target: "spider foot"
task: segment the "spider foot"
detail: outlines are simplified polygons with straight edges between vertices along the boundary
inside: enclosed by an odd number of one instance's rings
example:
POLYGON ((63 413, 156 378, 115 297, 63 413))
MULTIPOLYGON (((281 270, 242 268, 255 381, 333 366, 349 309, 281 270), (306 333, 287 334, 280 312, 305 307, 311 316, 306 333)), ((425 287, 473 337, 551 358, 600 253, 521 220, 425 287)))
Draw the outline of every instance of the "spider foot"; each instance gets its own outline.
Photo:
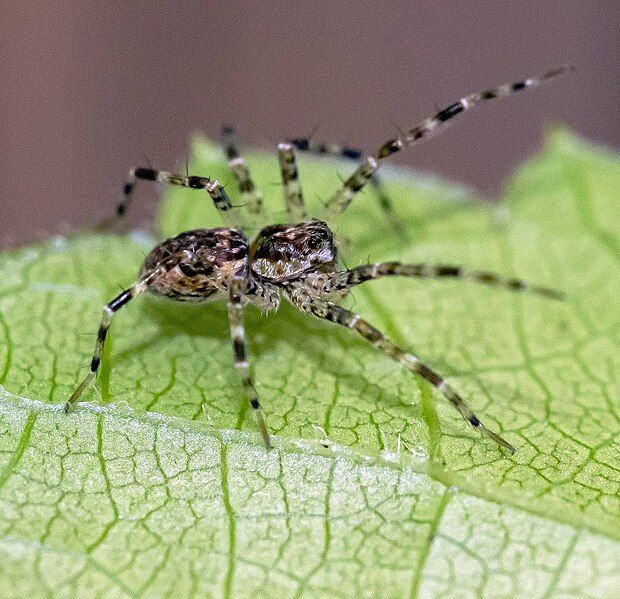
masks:
POLYGON ((272 445, 271 440, 266 424, 263 414, 261 410, 255 410, 255 413, 259 429, 266 449, 271 449, 272 445))
POLYGON ((88 374, 73 393, 65 404, 63 409, 66 414, 70 414, 76 407, 77 401, 80 396, 89 383, 91 382, 95 375, 95 372, 91 371, 88 374))
POLYGON ((477 428, 479 428, 483 433, 494 441, 498 446, 502 447, 508 451, 512 456, 516 452, 515 448, 509 443, 497 434, 480 424, 477 428))

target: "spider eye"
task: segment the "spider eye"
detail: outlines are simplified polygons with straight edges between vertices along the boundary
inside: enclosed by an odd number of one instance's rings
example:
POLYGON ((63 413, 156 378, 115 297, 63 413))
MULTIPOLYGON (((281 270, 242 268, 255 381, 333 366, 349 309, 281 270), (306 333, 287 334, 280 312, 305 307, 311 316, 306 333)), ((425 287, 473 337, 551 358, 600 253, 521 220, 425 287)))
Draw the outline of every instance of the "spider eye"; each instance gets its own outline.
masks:
POLYGON ((320 235, 316 235, 311 237, 310 237, 307 242, 308 247, 311 249, 316 249, 320 247, 322 245, 323 241, 323 237, 320 235))

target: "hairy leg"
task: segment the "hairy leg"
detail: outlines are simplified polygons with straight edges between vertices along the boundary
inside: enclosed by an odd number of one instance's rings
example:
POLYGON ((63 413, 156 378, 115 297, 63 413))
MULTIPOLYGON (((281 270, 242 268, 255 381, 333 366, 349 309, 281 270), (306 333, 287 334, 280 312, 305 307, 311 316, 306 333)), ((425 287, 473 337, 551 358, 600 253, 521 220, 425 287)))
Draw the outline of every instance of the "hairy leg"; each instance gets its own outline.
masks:
POLYGON ((487 100, 504 97, 525 89, 538 86, 546 81, 574 68, 575 67, 561 67, 549 71, 539 76, 529 78, 512 84, 503 84, 485 91, 477 92, 464 97, 451 104, 437 113, 418 122, 405 134, 387 141, 379 148, 375 154, 364 158, 358 168, 344 183, 342 187, 329 201, 327 205, 328 216, 333 219, 348 207, 356 193, 360 191, 373 176, 378 167, 379 161, 407 147, 421 142, 442 130, 445 124, 459 114, 468 110, 487 100))
POLYGON ((270 438, 258 396, 249 367, 243 320, 243 313, 242 300, 245 283, 244 278, 234 278, 229 285, 228 311, 232 344, 234 353, 234 365, 256 418, 264 443, 268 449, 271 445, 270 438))
POLYGON ((300 184, 298 178, 298 169, 294 149, 292 145, 288 143, 280 143, 278 146, 278 155, 284 189, 286 208, 289 215, 293 222, 298 222, 306 218, 307 214, 300 184))
POLYGON ((405 264, 398 262, 385 262, 363 265, 331 275, 320 275, 313 280, 309 279, 311 285, 318 287, 317 291, 325 293, 333 291, 343 291, 365 282, 385 277, 394 276, 421 278, 456 278, 473 281, 487 285, 503 287, 512 291, 529 292, 557 300, 564 300, 564 293, 553 289, 531 285, 519 279, 513 278, 505 278, 491 272, 478 270, 468 270, 459 266, 449 265, 405 264))
POLYGON ((294 304, 301 310, 322 319, 338 324, 356 332, 385 354, 412 372, 419 375, 429 382, 445 396, 471 426, 490 438, 500 446, 508 450, 511 454, 515 451, 514 447, 496 433, 486 428, 456 391, 448 384, 446 380, 412 354, 405 351, 388 339, 377 329, 361 318, 361 316, 340 306, 328 302, 314 301, 298 301, 294 304))
POLYGON ((104 306, 102 318, 99 328, 94 352, 91 361, 89 372, 73 393, 65 405, 64 409, 67 414, 74 408, 75 404, 83 392, 95 377, 98 371, 103 353, 106 338, 112 317, 117 311, 138 295, 144 292, 156 279, 175 266, 178 263, 172 261, 160 265, 143 276, 133 285, 124 291, 111 301, 104 306))
MULTIPOLYGON (((360 160, 363 156, 363 151, 349 147, 336 144, 330 144, 318 142, 308 138, 296 138, 288 142, 299 150, 321 155, 327 155, 352 160, 360 160)), ((401 237, 406 237, 406 232, 403 225, 395 215, 392 201, 378 173, 374 172, 370 177, 369 181, 374 190, 380 208, 384 212, 392 227, 401 237)))
POLYGON ((166 183, 170 185, 199 190, 207 190, 216 208, 220 213, 225 226, 240 229, 241 225, 239 215, 235 213, 231 202, 224 190, 217 180, 206 177, 187 175, 182 175, 167 171, 150 168, 139 167, 130 169, 127 181, 123 187, 124 198, 117 206, 115 218, 107 220, 100 224, 99 229, 108 226, 125 215, 132 201, 133 193, 137 180, 142 180, 166 183))
POLYGON ((262 194, 257 189, 245 160, 240 153, 238 138, 233 127, 227 126, 222 128, 222 139, 225 151, 229 160, 229 167, 235 178, 240 194, 242 202, 247 208, 248 212, 255 217, 260 216, 262 212, 263 202, 262 194))

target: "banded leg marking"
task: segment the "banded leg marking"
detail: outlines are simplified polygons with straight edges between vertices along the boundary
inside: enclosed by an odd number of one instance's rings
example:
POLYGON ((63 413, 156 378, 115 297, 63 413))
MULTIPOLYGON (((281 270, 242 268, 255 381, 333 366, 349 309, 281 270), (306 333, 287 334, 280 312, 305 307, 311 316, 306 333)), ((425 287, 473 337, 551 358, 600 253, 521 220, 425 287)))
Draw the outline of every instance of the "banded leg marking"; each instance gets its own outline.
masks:
POLYGON ((232 160, 240 156, 240 144, 236 129, 231 125, 224 125, 221 129, 221 140, 228 160, 232 160))
POLYGON ((497 98, 501 98, 522 90, 538 86, 550 79, 575 69, 573 66, 556 68, 539 76, 531 77, 519 82, 503 84, 485 91, 477 92, 466 96, 451 104, 434 115, 426 118, 415 124, 406 134, 389 140, 380 147, 374 156, 365 158, 353 175, 345 181, 342 188, 327 203, 328 211, 332 214, 337 214, 345 210, 349 205, 354 195, 363 188, 369 178, 368 173, 373 161, 379 161, 407 147, 420 142, 441 130, 444 124, 459 114, 485 101, 497 98))
POLYGON ((199 176, 186 176, 162 170, 142 167, 130 169, 127 181, 124 186, 124 199, 117 207, 117 217, 122 217, 127 211, 133 198, 132 194, 137 180, 143 180, 166 183, 170 185, 200 190, 207 190, 216 208, 220 213, 226 226, 239 227, 239 223, 232 211, 233 207, 226 193, 217 180, 199 176))
POLYGON ((256 418, 266 449, 271 447, 270 438, 256 389, 255 388, 248 361, 243 318, 242 291, 244 283, 244 279, 233 279, 229 287, 228 310, 231 338, 234 355, 234 366, 256 418))
POLYGON ((298 177, 298 169, 293 145, 288 143, 280 143, 278 146, 278 156, 284 189, 286 208, 293 222, 298 222, 304 219, 307 215, 302 192, 298 177))
POLYGON ((225 151, 229 161, 229 167, 235 178, 240 194, 242 202, 247 208, 249 213, 256 216, 262 213, 263 199, 262 195, 257 189, 245 160, 240 153, 240 148, 235 129, 230 126, 222 127, 222 139, 225 151))
MULTIPOLYGON (((322 143, 306 138, 297 138, 289 141, 293 146, 299 150, 321 155, 333 156, 353 160, 360 160, 363 156, 362 150, 336 144, 330 144, 322 143)), ((381 209, 386 215, 390 221, 391 225, 399 235, 404 236, 405 232, 403 225, 398 219, 394 213, 392 201, 378 173, 374 172, 370 177, 369 181, 375 191, 378 203, 381 209)))
POLYGON ((505 278, 491 272, 474 270, 467 270, 459 266, 447 265, 405 264, 398 262, 384 262, 379 263, 363 265, 338 273, 325 283, 324 291, 333 291, 346 289, 368 281, 389 276, 397 276, 421 278, 456 278, 470 280, 486 285, 497 286, 516 292, 528 292, 558 300, 565 300, 565 294, 553 289, 531 285, 519 279, 513 278, 505 278))
POLYGON ((335 219, 339 214, 347 209, 354 197, 366 184, 373 176, 378 168, 378 160, 372 156, 368 156, 363 159, 361 163, 351 176, 345 180, 340 191, 327 202, 326 209, 328 219, 335 219))
POLYGON ((361 318, 361 316, 342 307, 326 302, 308 302, 296 304, 300 309, 322 319, 338 324, 356 332, 388 356, 412 372, 419 375, 430 383, 444 395, 472 427, 482 432, 500 446, 508 450, 512 455, 515 451, 514 447, 497 434, 485 427, 460 396, 440 375, 423 363, 414 355, 406 352, 384 336, 380 331, 361 318))
POLYGON ((338 157, 353 160, 357 160, 361 159, 363 155, 361 151, 347 146, 343 146, 335 144, 320 143, 308 138, 296 138, 289 140, 289 143, 299 150, 316 154, 338 157))
POLYGON ((94 352, 91 361, 89 372, 73 393, 64 406, 65 413, 70 413, 83 392, 95 377, 98 371, 103 353, 106 338, 112 317, 119 309, 125 305, 132 299, 146 290, 150 282, 168 269, 168 267, 162 267, 150 272, 133 285, 124 291, 103 307, 102 319, 99 328, 94 352))

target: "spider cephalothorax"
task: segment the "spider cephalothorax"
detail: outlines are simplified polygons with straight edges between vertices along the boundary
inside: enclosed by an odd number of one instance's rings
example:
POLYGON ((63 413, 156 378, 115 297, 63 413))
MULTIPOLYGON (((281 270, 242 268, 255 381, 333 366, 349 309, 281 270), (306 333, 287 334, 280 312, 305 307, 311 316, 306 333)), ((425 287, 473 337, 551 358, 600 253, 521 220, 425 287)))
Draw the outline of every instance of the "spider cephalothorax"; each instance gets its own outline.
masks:
POLYGON ((337 265, 337 251, 331 231, 326 223, 319 221, 311 221, 290 225, 272 225, 262 229, 250 246, 249 255, 249 267, 253 275, 264 281, 279 283, 296 279, 311 272, 333 272, 337 265))
MULTIPOLYGON (((338 270, 336 247, 331 230, 325 222, 308 218, 299 182, 294 148, 357 158, 363 154, 349 148, 297 140, 277 146, 286 206, 292 224, 269 225, 261 230, 252 242, 248 243, 236 211, 219 183, 206 177, 181 175, 149 168, 133 168, 125 188, 125 198, 116 211, 119 217, 126 212, 136 179, 161 181, 190 188, 207 190, 224 219, 227 228, 201 229, 185 232, 158 245, 146 257, 137 282, 105 306, 89 373, 70 398, 64 409, 68 412, 98 371, 111 316, 134 297, 145 291, 184 301, 227 300, 235 366, 258 422, 265 445, 270 446, 270 438, 249 368, 243 323, 243 304, 250 302, 268 310, 277 308, 282 298, 305 313, 343 326, 357 333, 388 356, 435 386, 471 425, 511 452, 515 449, 500 436, 486 428, 447 381, 414 355, 399 347, 359 315, 337 303, 352 288, 367 281, 389 276, 425 278, 456 277, 504 287, 512 291, 529 291, 558 299, 562 294, 545 288, 529 286, 517 279, 504 279, 492 273, 453 266, 386 262, 362 265, 351 269, 338 270)), ((326 204, 326 213, 334 218, 348 207, 355 195, 370 181, 379 191, 380 205, 393 223, 397 222, 390 211, 391 204, 375 174, 379 161, 403 148, 417 143, 439 130, 446 121, 482 102, 537 85, 566 69, 556 69, 541 76, 466 96, 411 128, 407 133, 386 143, 374 154, 362 159, 358 168, 326 204)), ((255 218, 261 217, 263 201, 237 148, 232 130, 228 127, 225 132, 226 152, 244 204, 255 218)))

